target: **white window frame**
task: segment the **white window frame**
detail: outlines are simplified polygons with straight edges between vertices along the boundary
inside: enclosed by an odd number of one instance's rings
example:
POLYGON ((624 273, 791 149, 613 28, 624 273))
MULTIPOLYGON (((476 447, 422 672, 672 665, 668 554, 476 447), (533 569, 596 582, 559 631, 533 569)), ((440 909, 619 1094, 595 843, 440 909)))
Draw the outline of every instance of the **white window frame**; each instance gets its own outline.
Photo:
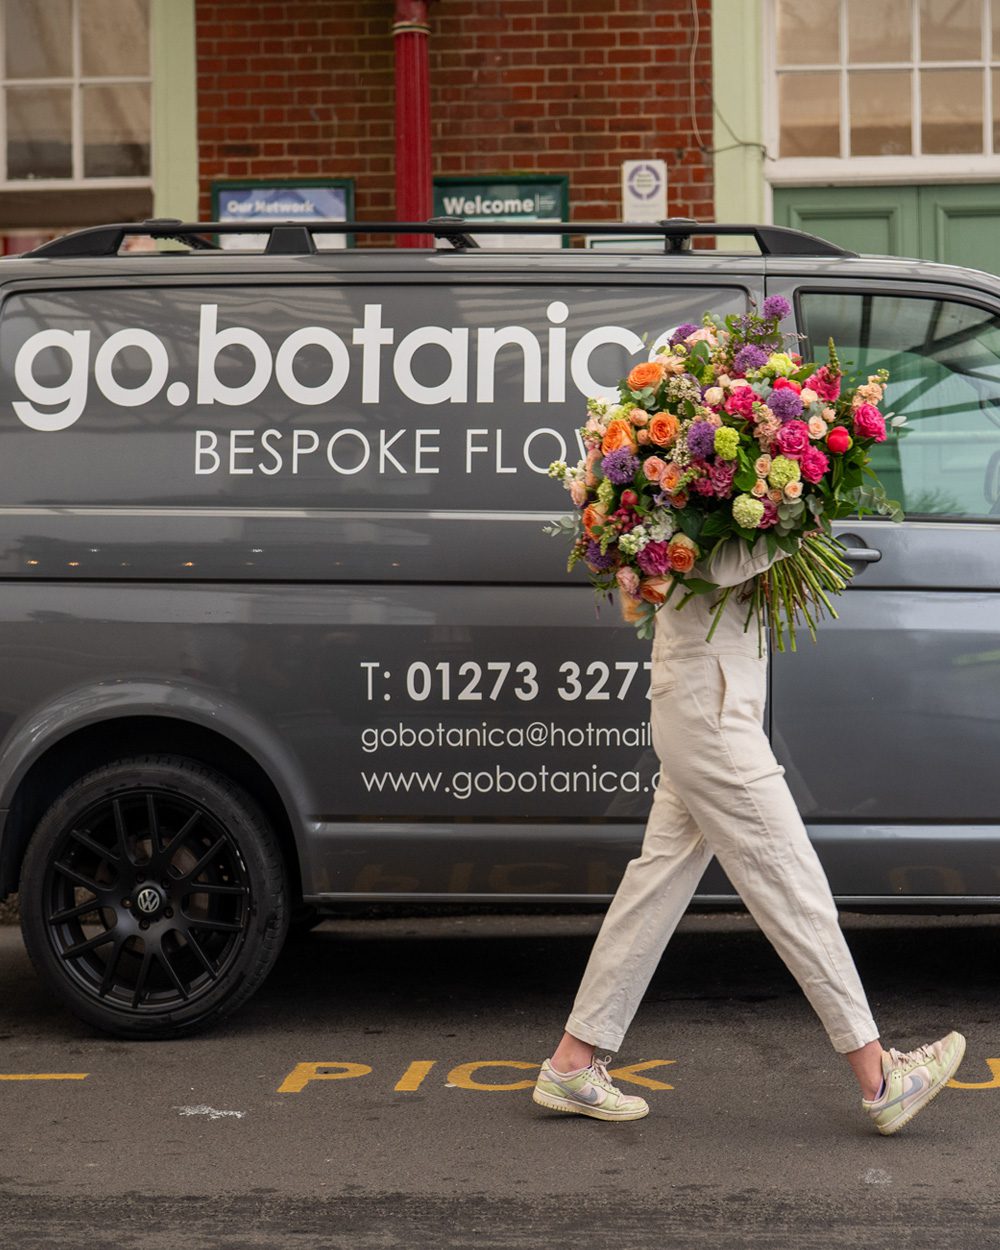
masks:
POLYGON ((982 58, 976 61, 932 61, 920 59, 919 0, 910 0, 912 25, 911 60, 907 62, 851 64, 846 58, 848 49, 848 17, 846 0, 830 0, 830 4, 839 4, 841 60, 835 65, 815 65, 803 62, 799 69, 814 71, 840 69, 840 157, 792 158, 774 157, 779 150, 780 131, 777 50, 777 0, 765 0, 763 29, 764 123, 766 151, 770 154, 764 161, 765 178, 774 186, 831 184, 872 185, 902 183, 1000 181, 1000 146, 992 152, 992 69, 1000 70, 1000 59, 992 56, 990 0, 981 0, 982 58), (914 154, 903 156, 848 156, 850 123, 848 84, 848 66, 866 70, 899 69, 911 72, 911 114, 914 154), (930 155, 920 154, 920 68, 974 68, 983 71, 983 153, 930 155))
POLYGON ((61 189, 124 188, 152 187, 154 163, 153 143, 152 36, 152 14, 149 23, 150 50, 149 57, 150 72, 145 75, 83 76, 81 72, 80 1, 72 0, 71 32, 72 50, 72 77, 7 78, 5 70, 6 60, 5 38, 6 26, 4 9, 6 0, 0 0, 0 191, 48 191, 61 189), (150 87, 150 174, 142 177, 86 177, 83 172, 84 160, 82 93, 86 86, 141 84, 150 87), (7 179, 7 87, 69 87, 71 91, 71 127, 72 175, 67 178, 41 178, 7 179))

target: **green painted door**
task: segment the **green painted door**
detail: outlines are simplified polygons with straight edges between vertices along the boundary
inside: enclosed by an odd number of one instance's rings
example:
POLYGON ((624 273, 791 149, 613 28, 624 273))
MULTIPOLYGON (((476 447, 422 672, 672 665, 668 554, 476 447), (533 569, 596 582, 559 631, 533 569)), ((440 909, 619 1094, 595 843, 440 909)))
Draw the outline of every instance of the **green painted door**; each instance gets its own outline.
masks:
POLYGON ((775 222, 814 233, 857 252, 914 257, 986 270, 1000 275, 1000 184, 956 184, 920 186, 775 188, 773 197, 775 222))

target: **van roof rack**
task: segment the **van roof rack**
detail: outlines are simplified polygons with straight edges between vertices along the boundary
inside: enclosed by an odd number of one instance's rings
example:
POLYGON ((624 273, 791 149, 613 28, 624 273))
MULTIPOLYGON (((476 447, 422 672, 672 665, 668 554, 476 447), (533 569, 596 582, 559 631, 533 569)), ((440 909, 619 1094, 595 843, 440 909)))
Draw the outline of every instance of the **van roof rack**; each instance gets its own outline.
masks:
POLYGON ((472 221, 458 217, 437 217, 425 222, 312 221, 308 222, 223 222, 185 223, 178 219, 164 218, 99 226, 76 231, 48 242, 23 255, 50 258, 87 258, 117 255, 127 235, 178 241, 195 250, 219 250, 219 245, 211 236, 225 234, 267 234, 266 255, 304 255, 316 253, 315 236, 326 234, 426 234, 449 241, 455 249, 477 248, 476 235, 501 234, 563 234, 606 236, 662 236, 666 254, 688 251, 692 236, 748 236, 754 238, 763 256, 851 257, 858 255, 818 237, 790 228, 768 225, 699 222, 680 218, 651 222, 536 222, 472 221))

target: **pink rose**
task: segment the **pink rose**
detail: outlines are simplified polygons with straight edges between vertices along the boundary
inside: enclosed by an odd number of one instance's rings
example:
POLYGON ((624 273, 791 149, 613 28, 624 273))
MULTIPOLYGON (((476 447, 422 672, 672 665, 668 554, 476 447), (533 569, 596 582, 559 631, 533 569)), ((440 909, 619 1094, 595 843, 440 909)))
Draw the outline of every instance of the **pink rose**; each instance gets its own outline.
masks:
POLYGON ((782 454, 786 456, 799 456, 809 447, 809 432, 807 424, 795 418, 785 423, 777 433, 777 441, 782 454))
POLYGON ((800 458, 800 467, 802 478, 811 483, 818 483, 831 466, 828 457, 818 448, 814 446, 809 446, 803 452, 800 458))
POLYGON ((643 471, 647 479, 651 482, 659 482, 665 467, 665 462, 660 458, 656 456, 649 456, 643 463, 643 471))
POLYGON ((733 390, 726 400, 724 406, 726 413, 730 415, 739 415, 747 418, 751 417, 753 401, 757 398, 751 387, 747 386, 733 390))
POLYGON ((840 376, 832 374, 828 366, 822 366, 806 380, 805 386, 814 391, 823 402, 835 402, 840 396, 840 376))
POLYGON ((815 440, 825 437, 827 430, 827 426, 826 422, 822 416, 811 416, 807 423, 810 437, 815 440))
POLYGON ((634 569, 630 567, 626 567, 618 570, 616 574, 616 580, 619 587, 624 593, 632 596, 636 596, 638 591, 639 579, 638 575, 634 569))
POLYGON ((696 478, 691 482, 691 486, 695 493, 701 496, 713 496, 716 492, 710 476, 706 474, 707 475, 696 478))
POLYGON ((644 574, 648 577, 657 577, 662 575, 670 569, 670 560, 667 542, 653 541, 648 543, 638 552, 637 561, 644 574))
POLYGON ((778 508, 776 503, 770 498, 761 499, 764 507, 764 513, 756 528, 761 529, 770 528, 776 524, 779 518, 778 508))
POLYGON ((870 438, 877 442, 883 442, 886 438, 886 430, 884 416, 872 404, 864 403, 853 411, 853 421, 855 432, 859 437, 870 438))
POLYGON ((835 426, 829 430, 827 437, 827 445, 830 451, 836 454, 842 454, 849 450, 853 442, 847 429, 843 426, 835 426))
POLYGON ((800 394, 802 390, 802 385, 794 380, 782 376, 778 376, 773 383, 772 390, 791 389, 797 394, 800 394))
POLYGON ((734 477, 739 463, 735 461, 717 461, 709 468, 709 476, 714 494, 720 498, 727 498, 732 493, 734 477))
POLYGON ((571 499, 573 503, 576 507, 581 507, 587 502, 587 489, 582 480, 575 480, 571 482, 569 490, 571 499))
POLYGON ((768 485, 765 479, 758 478, 751 489, 751 494, 758 498, 763 498, 767 496, 768 492, 768 485))

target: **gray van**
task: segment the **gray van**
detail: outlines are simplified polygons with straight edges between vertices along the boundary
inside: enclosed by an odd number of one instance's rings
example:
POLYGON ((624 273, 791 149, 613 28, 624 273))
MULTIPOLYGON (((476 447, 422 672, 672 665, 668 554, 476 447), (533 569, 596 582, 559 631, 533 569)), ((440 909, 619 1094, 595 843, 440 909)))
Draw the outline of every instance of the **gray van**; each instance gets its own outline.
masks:
MULTIPOLYGON (((25 942, 40 974, 78 1016, 124 1037, 170 1036, 207 1026, 245 1001, 272 967, 296 905, 331 911, 348 902, 590 902, 607 899, 639 843, 657 767, 647 728, 648 647, 564 571, 565 547, 542 532, 565 499, 545 472, 552 459, 575 459, 586 396, 607 393, 679 323, 786 295, 807 356, 833 338, 854 371, 891 370, 890 408, 909 417, 910 434, 881 448, 880 472, 908 515, 902 524, 871 518, 839 526, 857 577, 818 644, 773 657, 769 732, 841 904, 993 908, 1000 899, 1000 280, 984 273, 910 261, 859 257, 792 230, 668 222, 642 230, 664 241, 662 253, 572 248, 516 253, 473 245, 489 228, 442 220, 429 224, 270 226, 260 254, 219 248, 231 225, 155 222, 82 231, 0 264, 0 446, 5 484, 0 529, 0 896, 19 890, 25 942), (316 252, 315 234, 434 232, 438 249, 353 248, 316 252), (760 253, 689 248, 693 235, 749 235, 760 253), (172 251, 126 252, 130 237, 174 240, 172 251)), ((714 866, 701 884, 700 903, 733 902, 732 889, 714 866)), ((635 236, 635 226, 573 226, 573 232, 635 236)))

